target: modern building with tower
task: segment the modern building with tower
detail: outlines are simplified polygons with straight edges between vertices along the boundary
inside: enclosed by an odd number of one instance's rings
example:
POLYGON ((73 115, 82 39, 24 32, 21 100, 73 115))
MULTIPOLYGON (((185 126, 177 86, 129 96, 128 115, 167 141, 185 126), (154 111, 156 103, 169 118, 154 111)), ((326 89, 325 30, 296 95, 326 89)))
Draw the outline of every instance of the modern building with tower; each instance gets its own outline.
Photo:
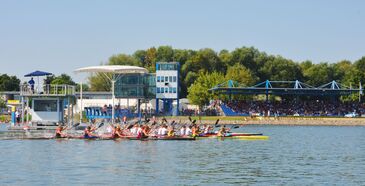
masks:
POLYGON ((166 115, 179 115, 179 76, 180 64, 177 62, 157 62, 156 65, 156 113, 162 113, 166 115), (160 101, 159 100, 162 100, 163 107, 161 112, 159 108, 160 101))

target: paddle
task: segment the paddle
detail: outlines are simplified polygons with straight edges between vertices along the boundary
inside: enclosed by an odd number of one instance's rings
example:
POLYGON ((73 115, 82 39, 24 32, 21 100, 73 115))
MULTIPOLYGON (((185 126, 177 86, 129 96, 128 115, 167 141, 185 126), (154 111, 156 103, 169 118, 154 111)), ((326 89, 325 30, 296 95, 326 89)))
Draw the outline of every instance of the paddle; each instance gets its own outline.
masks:
POLYGON ((102 123, 94 130, 97 130, 103 126, 104 126, 104 123, 102 123))
POLYGON ((75 128, 81 124, 79 123, 77 123, 72 126, 70 126, 72 127, 67 130, 69 130, 75 128))
POLYGON ((218 125, 220 119, 217 119, 214 126, 217 128, 218 127, 220 127, 220 125, 218 125))
POLYGON ((191 123, 192 121, 192 120, 190 116, 188 118, 191 123))

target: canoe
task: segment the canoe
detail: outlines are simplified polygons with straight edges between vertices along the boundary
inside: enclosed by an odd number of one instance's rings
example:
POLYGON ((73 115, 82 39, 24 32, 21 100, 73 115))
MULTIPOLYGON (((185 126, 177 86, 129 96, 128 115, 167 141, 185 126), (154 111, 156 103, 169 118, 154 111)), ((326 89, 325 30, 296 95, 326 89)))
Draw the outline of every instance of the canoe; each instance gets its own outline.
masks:
MULTIPOLYGON (((227 136, 261 136, 264 134, 260 133, 227 133, 227 136)), ((207 134, 203 134, 198 137, 210 137, 214 138, 217 137, 217 133, 211 133, 207 134)))
POLYGON ((204 139, 211 138, 224 139, 222 140, 227 139, 246 140, 268 140, 269 138, 269 136, 257 135, 252 135, 250 136, 223 136, 225 137, 211 136, 207 137, 201 136, 197 137, 197 139, 204 139))
POLYGON ((168 136, 164 136, 162 137, 150 137, 147 139, 152 140, 195 140, 195 138, 193 137, 177 136, 173 136, 169 137, 168 136))

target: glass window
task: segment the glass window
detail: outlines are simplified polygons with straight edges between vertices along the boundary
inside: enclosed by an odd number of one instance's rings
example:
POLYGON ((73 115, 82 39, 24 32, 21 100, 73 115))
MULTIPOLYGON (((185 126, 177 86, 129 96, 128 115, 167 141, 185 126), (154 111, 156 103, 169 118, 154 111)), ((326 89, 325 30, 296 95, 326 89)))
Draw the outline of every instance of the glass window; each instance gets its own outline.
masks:
POLYGON ((34 100, 34 111, 47 112, 57 112, 57 100, 34 100))
POLYGON ((156 90, 157 90, 157 93, 160 93, 160 88, 158 86, 156 90))
POLYGON ((164 76, 161 76, 161 82, 164 82, 164 76))
POLYGON ((177 93, 177 88, 175 86, 173 89, 173 93, 177 93))
POLYGON ((166 86, 165 91, 165 93, 168 93, 168 88, 166 86))
POLYGON ((168 82, 168 76, 165 76, 165 82, 168 82))
POLYGON ((157 82, 160 82, 160 76, 157 76, 157 82))
POLYGON ((169 82, 172 82, 172 76, 169 76, 169 82))
POLYGON ((173 82, 177 82, 177 77, 175 76, 173 76, 173 82))
POLYGON ((169 87, 169 93, 172 93, 172 87, 169 87))

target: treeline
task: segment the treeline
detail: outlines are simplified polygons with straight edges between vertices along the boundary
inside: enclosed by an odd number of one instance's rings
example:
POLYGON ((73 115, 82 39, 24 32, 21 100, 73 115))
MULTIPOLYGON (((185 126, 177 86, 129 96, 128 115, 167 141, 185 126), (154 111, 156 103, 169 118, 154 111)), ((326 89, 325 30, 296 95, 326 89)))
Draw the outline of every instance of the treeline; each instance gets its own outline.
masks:
MULTIPOLYGON (((161 61, 165 62, 174 61, 180 62, 181 68, 181 97, 187 97, 188 93, 192 94, 194 91, 193 87, 188 91, 190 86, 199 82, 195 81, 201 76, 201 79, 214 73, 217 82, 210 82, 215 84, 221 83, 229 79, 232 79, 242 84, 249 86, 267 80, 281 80, 285 81, 298 80, 313 86, 319 86, 334 80, 343 84, 350 86, 358 85, 359 82, 365 82, 365 57, 358 60, 353 63, 347 60, 343 60, 335 63, 323 62, 316 64, 310 61, 297 62, 280 56, 270 55, 255 48, 251 47, 245 47, 237 48, 233 51, 223 50, 217 52, 211 49, 207 48, 199 50, 181 49, 175 49, 169 46, 161 46, 157 48, 153 47, 146 50, 137 50, 133 55, 123 54, 112 55, 105 64, 112 65, 133 65, 145 67, 151 72, 155 72, 155 66, 156 62, 161 61)), ((102 76, 94 75, 89 78, 92 91, 105 91, 110 90, 110 85, 106 83, 102 76)), ((191 96, 188 97, 191 101, 191 96)))
MULTIPOLYGON (((3 91, 19 91, 21 81, 15 76, 10 76, 6 74, 0 74, 0 92, 3 91)), ((51 84, 59 84, 75 85, 76 87, 76 91, 79 91, 80 87, 80 85, 76 83, 72 80, 71 76, 68 75, 64 73, 56 77, 55 75, 47 76, 46 79, 48 79, 51 84)), ((89 90, 89 86, 87 84, 83 84, 83 89, 84 91, 88 91, 89 90)), ((21 84, 28 84, 28 82, 24 82, 21 84)))

